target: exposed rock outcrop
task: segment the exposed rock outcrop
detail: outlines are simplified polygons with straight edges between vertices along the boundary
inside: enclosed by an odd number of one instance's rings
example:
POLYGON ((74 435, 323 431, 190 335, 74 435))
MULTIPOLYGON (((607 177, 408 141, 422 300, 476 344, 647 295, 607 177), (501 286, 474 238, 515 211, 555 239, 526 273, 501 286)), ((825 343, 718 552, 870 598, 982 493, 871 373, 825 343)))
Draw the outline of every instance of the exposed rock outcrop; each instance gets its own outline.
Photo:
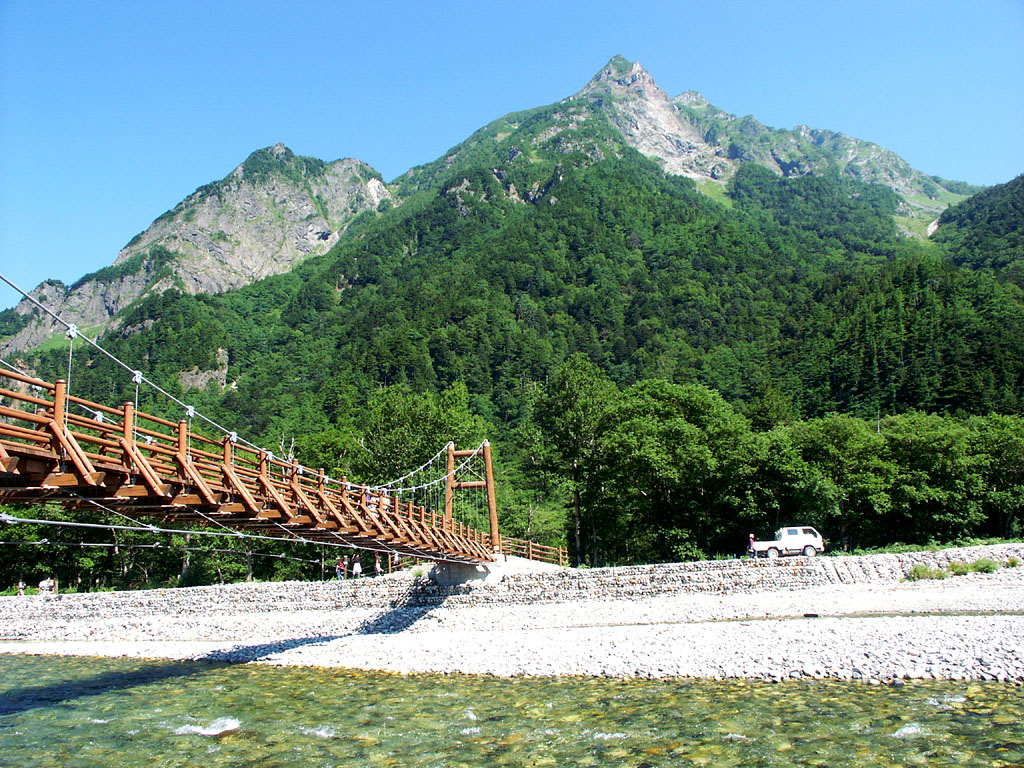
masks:
POLYGON ((947 203, 931 200, 938 190, 938 181, 915 169, 894 153, 875 144, 829 130, 813 129, 800 124, 789 131, 769 128, 750 116, 738 117, 717 108, 697 91, 687 91, 671 99, 640 64, 616 55, 583 89, 566 101, 586 99, 599 104, 629 144, 643 154, 659 161, 667 172, 699 179, 725 181, 745 162, 757 162, 786 177, 836 171, 862 181, 889 186, 908 203, 908 212, 920 209, 925 216, 945 209, 947 203))
MULTIPOLYGON (((379 175, 359 160, 345 159, 329 163, 297 156, 281 144, 254 153, 223 180, 203 186, 156 221, 121 250, 112 266, 86 276, 69 288, 54 280, 43 283, 32 292, 33 297, 70 323, 98 331, 120 311, 144 295, 176 287, 188 293, 216 293, 239 288, 270 275, 286 272, 304 259, 327 252, 334 245, 355 216, 392 198, 379 175)), ((62 328, 24 299, 15 310, 34 319, 0 346, 0 352, 8 353, 36 346, 62 328)))

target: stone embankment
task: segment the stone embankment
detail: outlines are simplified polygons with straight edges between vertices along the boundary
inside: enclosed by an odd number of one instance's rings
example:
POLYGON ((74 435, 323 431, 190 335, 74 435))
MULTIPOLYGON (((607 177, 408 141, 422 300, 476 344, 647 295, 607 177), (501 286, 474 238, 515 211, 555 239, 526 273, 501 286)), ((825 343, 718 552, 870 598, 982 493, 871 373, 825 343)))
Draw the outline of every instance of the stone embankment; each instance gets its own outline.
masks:
POLYGON ((340 666, 408 672, 459 672, 504 675, 590 675, 668 677, 828 677, 896 680, 906 677, 963 678, 1024 681, 1024 567, 1005 567, 1014 559, 1024 562, 1024 543, 895 555, 718 561, 586 570, 556 569, 545 573, 521 572, 510 562, 483 579, 446 586, 407 574, 345 582, 241 584, 184 589, 0 599, 0 652, 195 658, 297 665, 340 666), (970 563, 984 557, 1005 566, 993 574, 971 574, 937 582, 903 582, 915 564, 946 568, 952 562, 970 563))
POLYGON ((499 572, 501 576, 442 587, 427 577, 410 578, 408 574, 343 581, 258 583, 120 592, 104 592, 61 595, 57 600, 0 598, 0 640, 4 634, 2 626, 12 620, 115 618, 136 615, 199 615, 354 608, 445 607, 641 599, 689 594, 745 594, 846 584, 881 584, 902 582, 917 564, 946 569, 951 562, 970 563, 984 557, 1003 565, 1014 557, 1024 566, 1024 543, 911 553, 840 557, 761 559, 740 559, 588 569, 555 568, 539 572, 499 572))

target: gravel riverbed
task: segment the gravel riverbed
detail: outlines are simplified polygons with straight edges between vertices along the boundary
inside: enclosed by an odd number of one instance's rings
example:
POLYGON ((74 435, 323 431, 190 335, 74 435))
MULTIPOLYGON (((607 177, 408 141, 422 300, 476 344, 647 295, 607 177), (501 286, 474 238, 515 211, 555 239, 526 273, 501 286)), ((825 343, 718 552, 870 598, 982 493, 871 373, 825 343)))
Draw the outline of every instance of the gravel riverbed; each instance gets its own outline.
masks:
MULTIPOLYGON (((587 572, 566 596, 547 601, 511 600, 517 576, 504 576, 501 586, 471 601, 472 588, 421 600, 408 597, 412 579, 394 576, 354 583, 233 585, 146 593, 105 593, 112 597, 70 595, 54 601, 36 597, 0 598, 0 653, 146 657, 370 669, 406 673, 429 672, 495 675, 725 678, 833 678, 896 682, 906 678, 995 680, 1024 685, 1024 566, 933 581, 905 582, 894 578, 872 582, 793 585, 794 565, 778 567, 780 588, 772 589, 759 577, 758 588, 723 590, 702 580, 700 587, 651 588, 670 577, 655 571, 630 596, 606 597, 611 582, 621 596, 626 568, 587 572)), ((548 577, 529 574, 531 590, 548 577)), ((730 569, 720 568, 721 578, 737 579, 730 569)))

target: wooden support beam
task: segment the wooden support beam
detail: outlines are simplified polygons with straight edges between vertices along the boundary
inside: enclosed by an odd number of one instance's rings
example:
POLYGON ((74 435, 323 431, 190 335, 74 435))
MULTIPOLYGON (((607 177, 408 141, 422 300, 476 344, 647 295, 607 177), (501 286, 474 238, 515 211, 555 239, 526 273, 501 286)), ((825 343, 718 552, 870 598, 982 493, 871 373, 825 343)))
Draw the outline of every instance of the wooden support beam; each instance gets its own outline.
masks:
POLYGON ((489 441, 484 440, 483 445, 483 451, 485 470, 486 493, 489 513, 489 522, 491 541, 491 553, 495 554, 501 551, 500 535, 497 512, 491 450, 489 441))
POLYGON ((174 455, 183 478, 195 486, 204 502, 208 504, 215 505, 219 503, 219 499, 209 487, 200 473, 189 458, 180 450, 174 455))
POLYGON ((73 434, 55 420, 51 420, 47 425, 47 429, 52 433, 58 445, 62 447, 75 468, 84 485, 98 486, 102 478, 102 473, 97 473, 91 462, 79 445, 73 434))
POLYGON ((268 460, 266 454, 262 454, 258 479, 260 485, 272 501, 274 505, 284 513, 289 519, 297 517, 297 513, 292 509, 288 503, 280 494, 269 478, 268 469, 268 460))
POLYGON ((418 532, 423 543, 429 546, 437 547, 443 550, 446 545, 435 535, 435 531, 427 526, 423 525, 410 517, 408 523, 418 532))
POLYGON ((390 514, 380 508, 380 504, 378 504, 378 508, 374 510, 369 509, 366 498, 366 493, 364 493, 361 498, 359 506, 368 517, 375 520, 378 527, 382 530, 386 528, 390 529, 390 534, 393 540, 405 543, 408 539, 404 538, 404 533, 396 523, 390 514), (383 526, 379 525, 383 522, 383 526))
POLYGON ((454 442, 449 442, 447 449, 447 472, 445 480, 445 491, 444 514, 442 526, 447 529, 451 523, 453 512, 453 500, 455 461, 455 449, 454 442))
POLYGON ((4 448, 2 444, 0 444, 0 471, 7 473, 15 473, 18 463, 18 458, 10 455, 4 448))
POLYGON ((326 526, 327 522, 316 507, 310 500, 303 490, 298 480, 298 467, 292 469, 289 486, 296 503, 316 521, 318 527, 326 526))
MULTIPOLYGON (((165 497, 169 495, 169 486, 161 481, 162 479, 145 458, 137 449, 136 445, 122 437, 118 440, 125 456, 130 457, 143 481, 156 496, 165 497)), ((131 470, 131 462, 123 461, 126 470, 131 470)))
POLYGON ((242 499, 242 502, 248 510, 254 514, 258 514, 263 509, 263 505, 257 502, 247 487, 237 475, 233 467, 233 446, 230 436, 225 436, 223 443, 223 460, 220 468, 231 490, 242 499))
POLYGON ((114 496, 117 498, 129 498, 148 497, 152 495, 152 491, 147 485, 128 484, 122 486, 115 491, 114 496))
MULTIPOLYGON (((343 492, 339 497, 340 502, 345 510, 356 523, 359 528, 366 534, 370 535, 374 535, 374 531, 363 517, 358 505, 352 503, 343 492)), ((383 529, 378 529, 382 533, 383 529)))
POLYGON ((69 473, 57 471, 49 474, 44 477, 41 483, 42 487, 79 487, 83 485, 82 480, 77 473, 69 473))
POLYGON ((177 455, 179 459, 178 464, 179 477, 183 480, 188 479, 188 475, 182 465, 191 461, 188 449, 188 422, 185 420, 180 420, 178 424, 177 437, 177 455))
POLYGON ((391 499, 386 495, 382 495, 379 501, 381 513, 388 516, 393 521, 395 526, 401 530, 405 538, 412 543, 418 545, 423 543, 413 532, 402 515, 397 503, 397 499, 391 499))
POLYGON ((327 512, 329 516, 335 520, 338 525, 339 529, 346 529, 351 528, 351 533, 359 530, 358 526, 351 526, 345 521, 340 512, 327 496, 321 487, 315 493, 322 506, 327 512))

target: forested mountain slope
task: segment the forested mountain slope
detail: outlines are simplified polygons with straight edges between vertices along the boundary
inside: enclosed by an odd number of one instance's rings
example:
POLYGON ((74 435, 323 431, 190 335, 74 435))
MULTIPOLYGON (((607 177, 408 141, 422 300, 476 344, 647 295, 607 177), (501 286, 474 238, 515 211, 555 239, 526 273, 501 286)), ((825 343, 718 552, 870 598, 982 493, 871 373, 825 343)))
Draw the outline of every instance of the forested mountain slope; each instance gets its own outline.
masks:
MULTIPOLYGON (((558 538, 564 494, 577 495, 581 536, 573 551, 593 562, 665 559, 727 548, 739 526, 763 528, 798 512, 853 542, 884 542, 892 529, 915 541, 988 530, 1013 531, 1017 514, 983 501, 984 476, 966 482, 957 472, 997 466, 1024 435, 1021 418, 992 423, 1010 431, 988 455, 956 424, 973 414, 1020 414, 1024 388, 1024 297, 1018 285, 951 264, 940 247, 898 237, 891 216, 893 193, 838 176, 783 178, 752 165, 740 169, 728 187, 734 207, 721 206, 627 147, 619 157, 598 159, 582 151, 528 166, 521 183, 538 191, 530 202, 510 193, 513 182, 493 167, 459 169, 381 216, 359 220, 338 246, 289 273, 216 296, 166 292, 135 305, 104 345, 165 381, 176 382, 181 396, 262 443, 287 449, 293 438, 300 461, 355 478, 380 479, 423 461, 427 444, 490 437, 499 448, 506 522, 516 532, 558 538), (601 384, 583 408, 593 432, 588 451, 574 458, 557 447, 575 427, 558 419, 559 385, 577 369, 601 384), (832 451, 862 451, 874 491, 847 487, 826 462, 832 451), (955 442, 929 448, 927 468, 913 470, 908 430, 955 442), (214 372, 222 364, 225 384, 187 391, 181 371, 214 372), (827 451, 821 441, 839 438, 826 423, 838 412, 851 442, 827 451), (958 469, 942 464, 952 444, 965 455, 958 469), (625 487, 626 508, 598 489, 625 487), (694 453, 661 453, 680 441, 694 453), (929 485, 957 478, 945 492, 929 485), (705 467, 696 475, 678 475, 687 467, 705 467), (940 413, 928 422, 917 411, 940 413)), ((133 398, 133 384, 104 359, 76 368, 76 391, 115 401, 133 398)), ((40 375, 59 376, 67 355, 54 351, 33 365, 40 375)))
POLYGON ((570 355, 581 351, 621 384, 652 377, 704 383, 734 402, 750 401, 769 385, 793 397, 799 414, 810 416, 837 411, 874 415, 918 408, 972 412, 1018 412, 1024 367, 1024 315, 1020 289, 984 274, 954 268, 934 248, 898 239, 888 213, 894 202, 888 192, 851 181, 814 177, 786 180, 751 166, 731 183, 736 209, 728 210, 696 192, 691 181, 667 175, 631 150, 618 159, 563 164, 544 182, 544 194, 531 203, 514 200, 490 168, 451 176, 436 194, 423 196, 364 226, 325 256, 309 261, 295 272, 218 298, 170 294, 141 304, 126 317, 124 342, 168 363, 167 373, 212 366, 215 349, 225 345, 235 387, 225 396, 253 414, 251 428, 261 432, 283 416, 290 379, 302 376, 302 397, 310 407, 326 381, 347 387, 358 401, 380 385, 404 383, 419 391, 465 382, 481 414, 515 423, 524 393, 570 355), (184 345, 157 331, 134 332, 158 320, 166 325, 182 305, 211 315, 182 329, 191 337, 208 325, 222 330, 184 345))
MULTIPOLYGON (((126 244, 112 266, 84 276, 70 287, 48 280, 36 288, 33 295, 68 321, 97 332, 140 297, 175 287, 189 293, 214 293, 246 285, 256 279, 283 272, 309 256, 321 254, 338 242, 355 216, 399 205, 417 192, 436 193, 439 184, 458 173, 491 169, 510 200, 530 203, 542 197, 561 163, 576 155, 593 162, 620 157, 631 147, 657 162, 666 171, 700 180, 713 197, 721 197, 721 185, 742 167, 756 164, 784 177, 831 175, 881 184, 895 191, 897 203, 891 211, 905 233, 921 233, 943 208, 978 188, 925 175, 886 149, 839 133, 799 126, 791 131, 768 128, 752 117, 738 118, 717 108, 693 90, 671 100, 640 64, 616 55, 581 91, 555 104, 506 115, 483 128, 433 162, 411 169, 386 187, 376 171, 357 160, 324 161, 295 155, 281 144, 254 152, 226 178, 203 185, 126 244)), ((42 344, 57 328, 26 301, 13 310, 0 313, 0 351, 15 352, 42 344)))
POLYGON ((1024 286, 1024 174, 1006 183, 990 188, 945 211, 939 220, 939 226, 932 239, 947 245, 954 263, 976 269, 989 269, 1003 278, 1024 286))
MULTIPOLYGON (((466 445, 488 436, 497 448, 505 530, 549 542, 569 540, 576 558, 593 564, 671 559, 732 550, 732 543, 796 518, 823 527, 834 542, 850 545, 1020 533, 1024 504, 1024 291, 1010 277, 1011 260, 990 258, 974 243, 977 216, 958 220, 958 241, 929 242, 902 236, 894 216, 906 202, 897 192, 828 167, 815 174, 784 176, 753 162, 739 164, 729 178, 724 204, 700 192, 693 178, 671 173, 630 145, 604 110, 613 93, 591 89, 589 95, 497 120, 435 162, 412 170, 392 185, 393 204, 354 219, 332 248, 289 271, 215 296, 172 289, 146 296, 125 310, 102 344, 223 424, 302 463, 359 480, 385 480, 419 464, 449 438, 466 445)), ((134 384, 108 360, 96 357, 75 367, 75 394, 112 403, 134 399, 134 384)), ((50 380, 67 370, 67 347, 27 355, 21 363, 50 380)), ((149 391, 139 404, 153 411, 169 407, 149 391)))

